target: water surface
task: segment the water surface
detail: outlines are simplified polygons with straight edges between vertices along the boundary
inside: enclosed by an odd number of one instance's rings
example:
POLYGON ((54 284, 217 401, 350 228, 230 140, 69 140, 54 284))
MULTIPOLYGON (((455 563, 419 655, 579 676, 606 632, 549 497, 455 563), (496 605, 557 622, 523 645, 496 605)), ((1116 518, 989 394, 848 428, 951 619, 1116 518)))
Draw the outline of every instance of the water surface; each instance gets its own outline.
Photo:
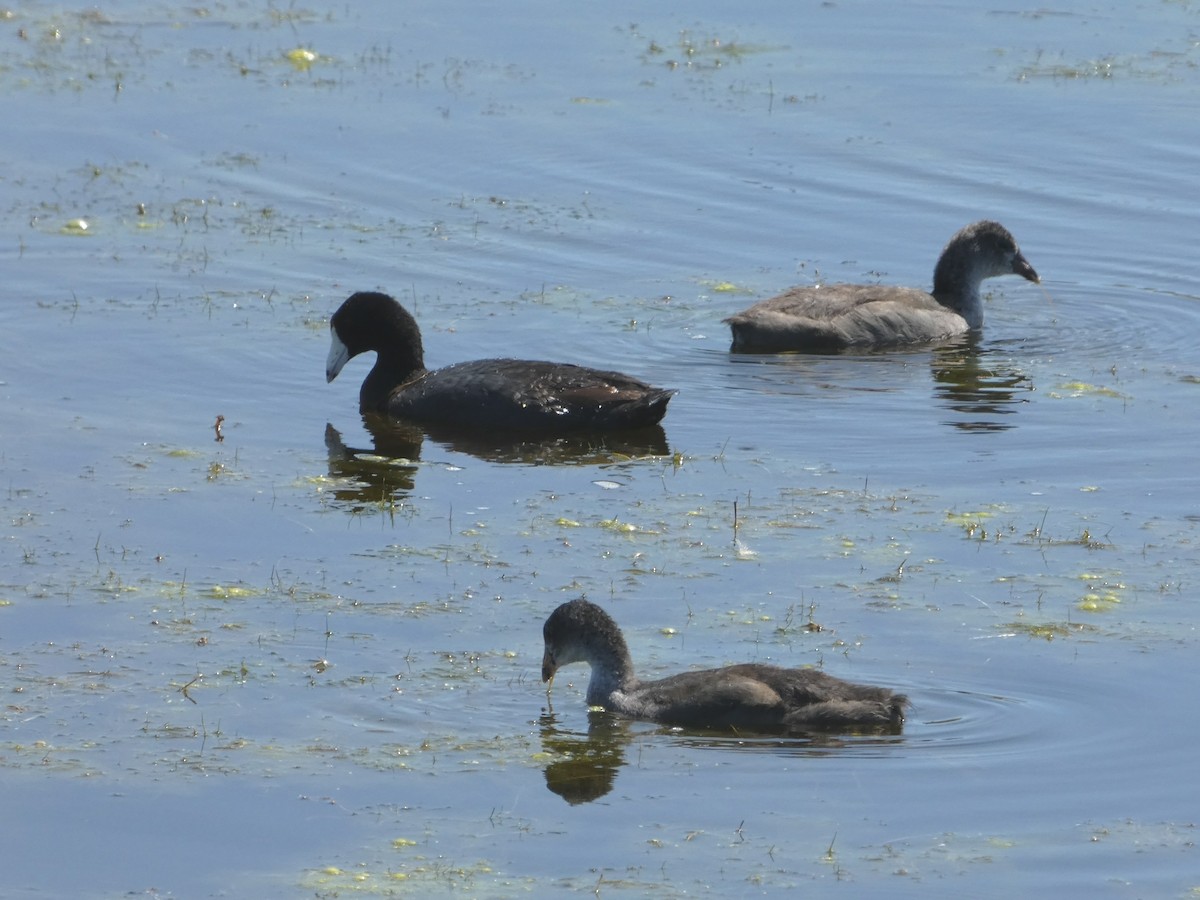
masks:
POLYGON ((1198 163, 1196 11, 1192 4, 1062 3, 1044 8, 926 4, 692 4, 687 10, 526 5, 494 12, 447 4, 242 5, 217 9, 25 4, 0 23, 0 103, 11 126, 0 183, 5 269, 0 603, 0 740, 7 891, 14 896, 527 895, 582 891, 651 896, 777 894, 800 887, 828 896, 1187 896, 1196 890, 1196 675, 1198 301, 1193 262, 1198 163), (361 359, 324 385, 328 316, 353 289, 392 291, 420 320, 431 365, 503 353, 620 368, 679 391, 657 436, 533 446, 402 429, 372 434, 355 411, 361 359), (915 704, 902 736, 785 741, 679 732, 587 714, 583 668, 561 672, 550 698, 538 682, 541 623, 555 604, 583 594, 613 611, 646 675, 752 659, 804 665, 905 690, 915 704), (722 317, 791 284, 864 279, 926 286, 939 248, 963 224, 986 216, 1006 223, 1045 282, 989 281, 988 322, 978 345, 859 357, 731 356, 722 317))

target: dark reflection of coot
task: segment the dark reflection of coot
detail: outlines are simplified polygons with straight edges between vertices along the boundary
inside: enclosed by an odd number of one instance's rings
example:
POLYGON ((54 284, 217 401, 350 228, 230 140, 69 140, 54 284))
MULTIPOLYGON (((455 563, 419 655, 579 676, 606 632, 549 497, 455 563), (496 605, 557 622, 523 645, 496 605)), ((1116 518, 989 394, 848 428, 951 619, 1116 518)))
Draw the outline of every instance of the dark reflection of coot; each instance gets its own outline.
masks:
POLYGON ((671 451, 661 425, 618 432, 577 432, 567 435, 541 434, 537 432, 455 428, 448 426, 421 425, 376 414, 365 414, 362 422, 372 437, 373 449, 347 447, 336 427, 327 423, 325 435, 330 476, 339 482, 332 493, 337 500, 350 504, 353 512, 390 503, 412 492, 424 441, 426 437, 449 450, 467 454, 491 462, 537 465, 602 465, 634 458, 669 456, 671 451))
POLYGON ((676 734, 678 742, 686 747, 741 752, 755 752, 798 757, 826 757, 851 752, 879 753, 889 746, 904 745, 907 739, 902 733, 891 734, 883 733, 844 735, 813 732, 809 734, 783 737, 764 735, 730 735, 728 731, 708 731, 690 730, 676 734))
POLYGON ((516 430, 424 424, 420 426, 378 414, 363 415, 364 424, 373 437, 376 455, 383 456, 408 455, 414 429, 451 451, 469 454, 485 461, 534 465, 583 465, 608 463, 631 457, 664 456, 670 453, 665 433, 660 426, 614 432, 594 432, 582 431, 565 434, 543 433, 526 429, 516 430))
POLYGON ((931 370, 934 380, 934 396, 943 406, 963 416, 948 423, 964 431, 998 431, 1013 428, 1017 422, 1005 418, 1017 412, 1020 404, 1028 402, 1026 395, 1035 389, 1031 378, 1020 371, 994 351, 981 349, 975 341, 934 349, 931 361, 931 370))
POLYGON ((393 502, 408 495, 413 489, 424 433, 418 428, 396 429, 383 444, 376 438, 374 450, 355 449, 346 445, 337 429, 331 424, 326 424, 325 441, 328 454, 329 475, 338 482, 332 493, 336 500, 349 504, 356 511, 393 502))
POLYGON ((905 743, 903 734, 874 734, 844 735, 815 733, 787 736, 732 734, 730 730, 684 729, 635 722, 603 711, 588 711, 588 729, 586 734, 562 729, 552 708, 547 708, 538 719, 542 750, 551 760, 545 767, 544 775, 548 789, 574 806, 594 801, 612 792, 619 769, 626 764, 626 749, 636 736, 656 736, 692 749, 746 753, 762 753, 791 757, 824 757, 850 753, 873 755, 884 754, 905 743))
POLYGON ((594 801, 611 791, 618 771, 625 763, 625 749, 632 739, 629 722, 603 712, 589 712, 589 727, 586 735, 560 729, 553 710, 546 710, 538 721, 543 752, 552 758, 544 773, 548 789, 573 805, 594 801))

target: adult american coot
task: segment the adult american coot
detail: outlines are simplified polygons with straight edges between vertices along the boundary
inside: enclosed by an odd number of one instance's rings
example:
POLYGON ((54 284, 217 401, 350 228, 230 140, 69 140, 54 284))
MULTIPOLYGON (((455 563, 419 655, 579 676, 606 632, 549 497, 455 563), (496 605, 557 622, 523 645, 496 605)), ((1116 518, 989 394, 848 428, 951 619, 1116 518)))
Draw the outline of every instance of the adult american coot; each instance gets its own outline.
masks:
POLYGON ((551 682, 559 668, 574 662, 587 662, 592 668, 586 696, 588 704, 627 717, 696 728, 729 728, 770 732, 851 731, 897 731, 902 727, 907 698, 888 689, 850 683, 813 669, 747 664, 687 672, 655 681, 641 681, 636 677, 628 647, 616 622, 602 609, 584 598, 561 604, 545 621, 542 681, 551 682))
POLYGON ((560 431, 629 429, 650 426, 660 421, 675 391, 657 388, 624 374, 563 363, 509 359, 491 359, 460 363, 434 370, 425 369, 422 339, 416 322, 403 306, 387 294, 361 291, 350 296, 331 317, 331 345, 326 365, 327 381, 332 381, 350 358, 367 351, 375 351, 378 358, 360 388, 360 411, 381 413, 411 420, 462 426, 560 431))
POLYGON ((1014 273, 1036 283, 1041 279, 1020 251, 1010 232, 995 221, 980 221, 964 227, 952 237, 940 256, 935 269, 932 294, 915 288, 875 285, 839 284, 793 288, 775 297, 760 302, 725 320, 732 328, 732 351, 769 352, 796 351, 825 352, 935 342, 981 328, 984 316, 979 284, 986 278, 1014 273))

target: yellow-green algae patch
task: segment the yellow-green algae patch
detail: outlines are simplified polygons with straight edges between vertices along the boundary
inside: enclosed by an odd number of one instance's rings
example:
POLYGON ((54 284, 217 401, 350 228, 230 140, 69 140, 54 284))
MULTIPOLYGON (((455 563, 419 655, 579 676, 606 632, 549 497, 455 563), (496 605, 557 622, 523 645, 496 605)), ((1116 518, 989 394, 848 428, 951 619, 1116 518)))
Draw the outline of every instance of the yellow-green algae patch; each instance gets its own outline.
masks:
POLYGON ((239 586, 212 585, 207 594, 214 599, 237 599, 253 597, 261 594, 261 590, 239 586))
POLYGON ((299 71, 305 71, 322 58, 313 50, 307 48, 297 47, 285 53, 285 57, 289 63, 299 71))
POLYGON ((1066 397, 1096 396, 1123 399, 1128 399, 1126 395, 1113 389, 1100 386, 1080 381, 1071 381, 1060 385, 1059 390, 1050 392, 1050 396, 1059 399, 1066 397))
POLYGON ((743 294, 750 294, 754 292, 751 289, 737 285, 728 281, 719 281, 715 282, 703 282, 704 286, 714 293, 743 294))
POLYGON ((1078 609, 1088 612, 1109 612, 1122 602, 1122 595, 1127 586, 1111 575, 1091 572, 1080 573, 1078 578, 1086 583, 1087 589, 1076 605, 1078 609))
POLYGON ((338 896, 348 894, 358 896, 395 896, 398 882, 405 882, 405 892, 419 892, 421 884, 441 895, 449 888, 470 892, 478 879, 493 875, 493 868, 482 860, 468 865, 455 865, 440 857, 428 858, 421 856, 402 868, 390 867, 375 870, 364 864, 351 868, 330 865, 309 871, 300 880, 301 888, 321 896, 338 896))
POLYGON ((616 518, 603 520, 598 523, 600 528, 620 533, 654 533, 648 532, 631 523, 621 521, 616 518))
POLYGON ((1081 623, 1067 622, 1036 622, 1012 621, 997 627, 1012 632, 1051 641, 1057 638, 1070 636, 1095 631, 1092 627, 1081 623))

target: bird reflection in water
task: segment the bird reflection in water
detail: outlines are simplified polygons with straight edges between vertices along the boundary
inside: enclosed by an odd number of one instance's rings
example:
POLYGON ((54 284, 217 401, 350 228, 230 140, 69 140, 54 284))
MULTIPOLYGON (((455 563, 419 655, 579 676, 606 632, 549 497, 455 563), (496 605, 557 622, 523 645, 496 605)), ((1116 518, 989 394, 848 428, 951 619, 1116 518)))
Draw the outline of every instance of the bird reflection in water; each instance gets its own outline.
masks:
POLYGON ((905 743, 904 734, 859 734, 849 735, 815 732, 809 734, 784 736, 756 734, 738 735, 730 730, 686 729, 631 720, 597 709, 589 710, 587 734, 562 727, 552 707, 547 707, 538 720, 542 751, 550 760, 543 771, 547 788, 573 806, 598 800, 612 791, 619 771, 626 763, 626 749, 636 738, 668 737, 678 746, 695 749, 770 753, 774 755, 802 757, 823 757, 847 753, 884 754, 905 743))
POLYGON ((376 438, 374 450, 352 448, 345 444, 339 431, 331 424, 327 424, 325 432, 329 474, 334 486, 330 492, 334 498, 353 512, 385 507, 403 500, 413 490, 424 435, 419 428, 411 427, 406 431, 398 429, 383 444, 376 438))
POLYGON ((1032 379, 1018 369, 1011 361, 992 349, 981 349, 975 341, 966 341, 935 348, 931 361, 931 371, 934 381, 934 396, 941 405, 962 416, 946 422, 961 430, 973 432, 991 432, 1014 428, 1017 421, 1005 418, 1017 412, 1019 405, 1030 401, 1025 395, 1035 390, 1032 379))
MULTIPOLYGON (((632 458, 668 456, 670 452, 664 430, 658 425, 632 430, 613 432, 575 432, 567 434, 538 433, 527 430, 467 429, 452 426, 427 424, 422 427, 428 437, 450 451, 468 454, 484 461, 530 465, 601 465, 632 458)), ((396 424, 395 420, 373 415, 363 418, 376 440, 379 448, 396 424)))
POLYGON ((553 760, 546 766, 544 773, 548 789, 573 805, 594 801, 612 790, 618 770, 625 764, 625 750, 632 739, 630 728, 633 723, 601 711, 590 711, 588 731, 584 734, 560 728, 553 710, 548 708, 539 718, 542 751, 553 760))
POLYGON ((602 465, 642 458, 667 457, 671 453, 665 432, 660 425, 618 432, 577 432, 565 435, 541 434, 527 430, 469 429, 413 423, 371 413, 362 416, 363 425, 372 437, 372 449, 349 447, 333 424, 327 424, 325 434, 330 477, 338 482, 331 492, 333 497, 356 512, 402 501, 413 491, 425 438, 449 451, 467 454, 488 462, 530 465, 602 465))

